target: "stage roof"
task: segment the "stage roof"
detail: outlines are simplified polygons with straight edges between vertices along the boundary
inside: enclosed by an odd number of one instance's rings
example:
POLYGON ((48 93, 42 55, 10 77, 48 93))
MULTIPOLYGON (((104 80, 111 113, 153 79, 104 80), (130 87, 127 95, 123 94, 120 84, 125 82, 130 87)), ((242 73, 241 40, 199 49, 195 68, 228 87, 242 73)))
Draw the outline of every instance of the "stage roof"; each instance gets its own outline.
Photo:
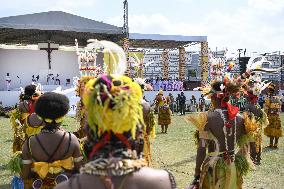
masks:
MULTIPOLYGON (((122 40, 125 36, 122 27, 119 27, 74 15, 60 11, 51 11, 46 12, 23 15, 6 17, 0 18, 0 44, 20 44, 24 45, 50 41, 61 45, 74 46, 74 39, 78 39, 79 45, 84 46, 86 45, 88 39, 109 40, 122 45, 122 40)), ((192 36, 170 35, 149 34, 129 33, 130 43, 130 47, 135 48, 171 49, 192 44, 199 43, 203 41, 207 41, 207 36, 192 36)))
POLYGON ((207 36, 190 36, 174 35, 170 35, 150 34, 130 33, 129 37, 130 41, 130 46, 136 48, 159 48, 163 49, 172 48, 176 48, 194 43, 199 43, 205 41, 207 41, 207 36))
POLYGON ((101 22, 96 21, 60 11, 49 11, 51 12, 46 12, 31 14, 15 16, 0 18, 0 43, 4 43, 8 44, 15 43, 22 43, 33 44, 45 41, 50 39, 50 40, 60 44, 61 45, 74 45, 74 39, 78 38, 79 42, 83 40, 85 44, 87 39, 94 38, 101 40, 110 40, 116 42, 123 38, 122 28, 101 22))

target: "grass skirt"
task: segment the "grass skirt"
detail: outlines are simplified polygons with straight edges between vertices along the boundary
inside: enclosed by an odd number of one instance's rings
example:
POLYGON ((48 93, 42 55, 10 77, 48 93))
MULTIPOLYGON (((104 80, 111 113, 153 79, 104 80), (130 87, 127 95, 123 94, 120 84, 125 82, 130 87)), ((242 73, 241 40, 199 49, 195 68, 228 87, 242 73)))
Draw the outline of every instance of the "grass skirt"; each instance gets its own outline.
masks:
POLYGON ((171 124, 171 115, 172 113, 169 107, 167 106, 161 106, 160 108, 159 106, 158 120, 158 124, 161 125, 167 125, 171 124))
POLYGON ((268 125, 264 130, 264 134, 269 137, 279 137, 283 136, 281 126, 281 122, 279 114, 268 114, 268 116, 267 114, 268 118, 269 124, 268 125))
POLYGON ((236 161, 229 164, 226 164, 223 159, 224 158, 218 157, 207 157, 202 165, 200 183, 200 188, 205 189, 242 189, 242 185, 243 181, 240 167, 248 166, 247 164, 241 165, 240 166, 240 161, 236 161))

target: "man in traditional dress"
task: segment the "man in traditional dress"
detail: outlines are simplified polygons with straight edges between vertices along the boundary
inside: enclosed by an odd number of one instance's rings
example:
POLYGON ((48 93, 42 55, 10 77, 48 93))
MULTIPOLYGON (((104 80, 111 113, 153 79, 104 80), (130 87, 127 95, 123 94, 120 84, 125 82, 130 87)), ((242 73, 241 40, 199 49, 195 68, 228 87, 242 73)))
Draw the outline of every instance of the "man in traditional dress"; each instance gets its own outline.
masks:
POLYGON ((13 148, 13 152, 20 151, 22 148, 23 141, 33 135, 39 133, 42 128, 42 120, 39 119, 34 112, 35 112, 35 105, 37 100, 41 95, 42 93, 37 85, 29 85, 25 87, 24 92, 20 95, 20 99, 19 106, 10 113, 10 121, 12 125, 14 132, 13 148))
POLYGON ((268 95, 265 101, 265 103, 264 108, 266 113, 267 113, 269 124, 264 130, 264 134, 270 138, 270 142, 269 147, 272 148, 278 148, 278 139, 283 135, 282 133, 280 115, 281 107, 281 103, 280 96, 279 98, 276 94, 276 88, 274 84, 270 84, 268 87, 268 95))
POLYGON ((247 140, 239 140, 249 137, 249 129, 247 128, 243 118, 238 113, 239 108, 231 105, 229 102, 229 97, 239 92, 241 84, 229 81, 225 82, 219 81, 214 81, 211 85, 211 89, 203 91, 210 91, 205 94, 210 95, 212 106, 213 104, 213 110, 209 112, 203 112, 198 115, 200 116, 192 115, 188 116, 187 120, 197 127, 198 131, 198 145, 196 161, 195 178, 190 188, 213 189, 238 189, 242 188, 242 182, 243 184, 242 176, 248 172, 250 158, 247 158, 249 153, 247 140), (236 145, 239 145, 240 151, 236 152, 236 145))
POLYGON ((251 158, 256 165, 260 165, 262 146, 262 131, 263 127, 267 126, 268 122, 266 114, 259 105, 258 102, 258 98, 262 90, 266 88, 268 86, 263 82, 255 82, 252 76, 246 87, 247 93, 246 91, 247 102, 245 106, 244 114, 244 119, 249 119, 256 127, 257 125, 257 130, 252 137, 250 144, 250 154, 251 158))
POLYGON ((88 136, 86 154, 88 158, 88 162, 80 169, 80 173, 69 180, 56 187, 56 189, 90 189, 95 187, 97 189, 171 189, 176 189, 174 178, 171 174, 163 170, 158 170, 147 167, 147 163, 143 157, 143 128, 140 123, 143 123, 143 114, 141 106, 142 93, 138 84, 133 82, 130 78, 123 76, 111 75, 102 75, 96 80, 92 80, 86 85, 87 90, 83 98, 85 104, 88 117, 87 136, 88 136), (127 103, 123 102, 125 98, 129 99, 127 103))

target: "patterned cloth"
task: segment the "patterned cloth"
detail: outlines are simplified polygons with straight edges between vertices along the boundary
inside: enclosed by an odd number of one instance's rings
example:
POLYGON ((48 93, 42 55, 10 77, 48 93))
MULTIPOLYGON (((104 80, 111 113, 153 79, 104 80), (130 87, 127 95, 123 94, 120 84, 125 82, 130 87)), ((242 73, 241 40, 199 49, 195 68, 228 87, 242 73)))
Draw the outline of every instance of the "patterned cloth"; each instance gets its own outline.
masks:
POLYGON ((160 106, 159 108, 158 119, 158 124, 161 125, 167 125, 171 124, 171 115, 172 113, 168 105, 164 106, 160 106))
POLYGON ((264 134, 269 137, 279 137, 283 136, 281 126, 281 122, 279 112, 280 112, 281 104, 280 98, 276 96, 269 96, 265 101, 265 110, 267 113, 268 120, 269 122, 268 126, 264 129, 264 134))

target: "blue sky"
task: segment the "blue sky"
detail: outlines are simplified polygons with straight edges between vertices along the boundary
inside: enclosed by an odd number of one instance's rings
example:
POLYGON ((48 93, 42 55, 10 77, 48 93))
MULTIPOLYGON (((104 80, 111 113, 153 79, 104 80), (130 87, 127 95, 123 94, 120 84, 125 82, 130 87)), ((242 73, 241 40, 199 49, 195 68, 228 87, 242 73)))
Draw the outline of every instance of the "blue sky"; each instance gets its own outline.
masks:
MULTIPOLYGON (((229 50, 234 51, 239 48, 247 48, 249 51, 270 52, 279 50, 284 53, 284 0, 170 0, 129 0, 129 12, 130 32, 151 33, 188 35, 204 35, 208 36, 209 46, 214 49, 217 47, 220 49, 228 48, 229 50)), ((0 17, 55 10, 59 10, 71 13, 96 20, 105 22, 119 26, 122 26, 122 17, 123 11, 122 4, 123 0, 86 0, 82 1, 74 0, 10 0, 1 2, 0 13, 0 17)))

